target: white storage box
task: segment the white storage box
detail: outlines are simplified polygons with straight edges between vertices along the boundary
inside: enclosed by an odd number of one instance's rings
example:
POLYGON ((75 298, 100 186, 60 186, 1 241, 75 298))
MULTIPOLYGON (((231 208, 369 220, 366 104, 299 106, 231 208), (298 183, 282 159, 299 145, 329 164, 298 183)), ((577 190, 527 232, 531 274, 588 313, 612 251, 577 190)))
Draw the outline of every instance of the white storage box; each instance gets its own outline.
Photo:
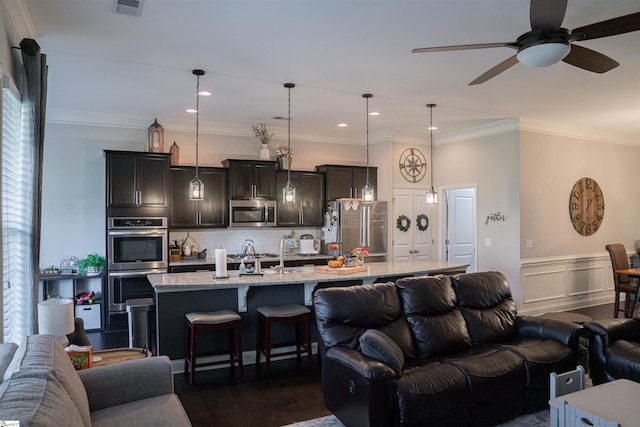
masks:
POLYGON ((95 303, 93 304, 77 305, 75 308, 75 316, 84 319, 84 328, 88 330, 91 329, 101 329, 101 308, 99 303, 95 303))

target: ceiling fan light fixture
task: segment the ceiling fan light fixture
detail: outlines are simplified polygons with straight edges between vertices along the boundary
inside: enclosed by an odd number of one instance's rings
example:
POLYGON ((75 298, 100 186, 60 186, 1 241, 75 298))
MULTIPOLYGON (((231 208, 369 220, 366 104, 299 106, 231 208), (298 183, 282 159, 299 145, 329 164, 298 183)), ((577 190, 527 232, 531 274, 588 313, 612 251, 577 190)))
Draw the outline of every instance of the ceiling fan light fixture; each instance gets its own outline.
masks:
POLYGON ((545 67, 550 66, 560 61, 566 57, 572 49, 569 43, 565 41, 554 40, 552 41, 547 41, 535 44, 522 48, 517 54, 518 61, 530 67, 545 67))

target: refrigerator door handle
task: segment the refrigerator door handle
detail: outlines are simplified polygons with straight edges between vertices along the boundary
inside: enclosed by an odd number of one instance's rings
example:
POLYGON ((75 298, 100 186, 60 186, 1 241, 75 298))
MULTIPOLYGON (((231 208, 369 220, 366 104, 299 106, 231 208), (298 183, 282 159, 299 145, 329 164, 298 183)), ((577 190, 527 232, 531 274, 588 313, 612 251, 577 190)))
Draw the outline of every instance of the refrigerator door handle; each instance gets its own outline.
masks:
POLYGON ((369 247, 370 243, 370 207, 364 205, 361 211, 361 235, 360 242, 361 246, 365 247, 369 247))

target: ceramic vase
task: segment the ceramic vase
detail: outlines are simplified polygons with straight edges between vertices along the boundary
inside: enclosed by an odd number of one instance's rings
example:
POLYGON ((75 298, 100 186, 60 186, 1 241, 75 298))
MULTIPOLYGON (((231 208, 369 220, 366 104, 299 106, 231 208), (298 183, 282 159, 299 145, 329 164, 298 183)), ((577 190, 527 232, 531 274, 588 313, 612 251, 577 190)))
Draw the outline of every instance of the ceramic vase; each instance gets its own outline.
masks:
POLYGON ((270 151, 268 145, 269 144, 263 144, 261 145, 260 154, 260 160, 270 160, 270 151))

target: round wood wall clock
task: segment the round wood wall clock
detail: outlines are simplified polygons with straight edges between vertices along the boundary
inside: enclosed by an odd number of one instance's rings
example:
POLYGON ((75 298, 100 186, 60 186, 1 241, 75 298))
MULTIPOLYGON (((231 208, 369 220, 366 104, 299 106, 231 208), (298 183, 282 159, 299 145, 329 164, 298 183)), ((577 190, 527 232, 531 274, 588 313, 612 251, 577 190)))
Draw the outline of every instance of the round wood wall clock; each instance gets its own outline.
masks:
POLYGON ((595 233, 600 227, 603 220, 605 206, 603 193, 597 182, 593 178, 583 177, 576 182, 572 189, 569 202, 569 210, 571 221, 575 230, 580 234, 584 236, 589 236, 595 233))
POLYGON ((419 182, 424 178, 427 168, 425 157, 421 151, 415 148, 408 148, 400 155, 399 164, 399 169, 404 179, 410 182, 419 182))

